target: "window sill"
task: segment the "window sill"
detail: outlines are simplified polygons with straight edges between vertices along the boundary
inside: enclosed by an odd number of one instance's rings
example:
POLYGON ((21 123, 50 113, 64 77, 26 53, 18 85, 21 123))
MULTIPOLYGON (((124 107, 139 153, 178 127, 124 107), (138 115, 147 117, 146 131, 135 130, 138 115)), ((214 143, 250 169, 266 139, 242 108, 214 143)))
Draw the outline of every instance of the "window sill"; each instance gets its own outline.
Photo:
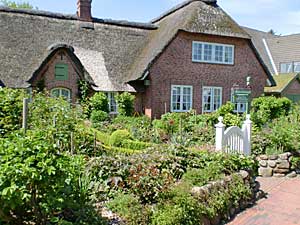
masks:
POLYGON ((234 66, 234 63, 224 63, 218 62, 204 61, 192 60, 193 63, 198 63, 209 64, 224 65, 230 66, 234 66))

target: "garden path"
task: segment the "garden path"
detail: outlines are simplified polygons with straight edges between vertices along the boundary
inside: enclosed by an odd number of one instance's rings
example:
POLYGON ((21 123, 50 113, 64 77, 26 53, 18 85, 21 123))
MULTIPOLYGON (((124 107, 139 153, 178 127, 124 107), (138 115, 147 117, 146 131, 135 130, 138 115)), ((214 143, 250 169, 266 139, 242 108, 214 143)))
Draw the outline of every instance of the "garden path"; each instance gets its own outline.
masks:
POLYGON ((261 199, 255 206, 245 211, 240 214, 232 221, 227 225, 291 225, 296 224, 300 225, 300 178, 298 177, 293 179, 287 178, 257 178, 257 181, 261 184, 261 189, 267 194, 266 198, 261 199))

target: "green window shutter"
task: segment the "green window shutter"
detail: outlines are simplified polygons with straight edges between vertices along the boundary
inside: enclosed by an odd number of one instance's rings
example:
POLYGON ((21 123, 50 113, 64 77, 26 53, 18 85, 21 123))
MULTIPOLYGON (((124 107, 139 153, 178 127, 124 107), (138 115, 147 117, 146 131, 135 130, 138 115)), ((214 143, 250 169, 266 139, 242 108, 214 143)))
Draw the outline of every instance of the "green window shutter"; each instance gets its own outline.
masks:
POLYGON ((68 80, 68 65, 66 64, 56 64, 55 67, 55 79, 58 80, 68 80))

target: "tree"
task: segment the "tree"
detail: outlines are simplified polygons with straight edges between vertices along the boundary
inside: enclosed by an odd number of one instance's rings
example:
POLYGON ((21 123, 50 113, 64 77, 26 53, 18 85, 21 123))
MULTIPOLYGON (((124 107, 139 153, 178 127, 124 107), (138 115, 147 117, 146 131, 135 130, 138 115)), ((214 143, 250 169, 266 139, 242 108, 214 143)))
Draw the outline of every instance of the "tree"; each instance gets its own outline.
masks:
POLYGON ((0 0, 0 5, 2 5, 10 8, 17 9, 33 9, 33 7, 30 3, 26 2, 18 2, 7 0, 0 0))
POLYGON ((272 29, 271 29, 267 32, 273 35, 276 35, 276 32, 272 29))

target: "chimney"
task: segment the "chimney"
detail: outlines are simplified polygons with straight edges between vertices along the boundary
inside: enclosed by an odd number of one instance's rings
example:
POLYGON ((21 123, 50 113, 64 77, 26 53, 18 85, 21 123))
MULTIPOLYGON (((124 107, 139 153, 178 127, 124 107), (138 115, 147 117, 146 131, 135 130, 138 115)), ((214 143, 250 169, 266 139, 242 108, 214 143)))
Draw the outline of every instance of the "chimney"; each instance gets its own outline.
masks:
POLYGON ((92 21, 91 6, 92 0, 78 0, 77 3, 77 15, 79 19, 80 20, 89 22, 93 22, 92 21))

